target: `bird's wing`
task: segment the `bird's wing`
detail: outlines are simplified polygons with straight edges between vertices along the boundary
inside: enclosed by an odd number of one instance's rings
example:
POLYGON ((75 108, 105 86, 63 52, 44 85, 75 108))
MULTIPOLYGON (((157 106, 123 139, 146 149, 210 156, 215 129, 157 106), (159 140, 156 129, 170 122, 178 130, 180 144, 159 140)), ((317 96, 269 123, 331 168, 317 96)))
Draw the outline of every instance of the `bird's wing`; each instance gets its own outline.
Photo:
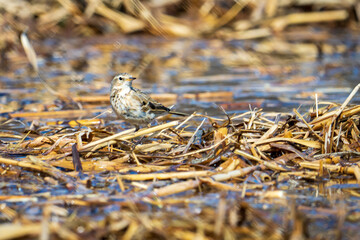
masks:
POLYGON ((135 93, 134 96, 142 105, 142 110, 145 111, 149 111, 157 113, 168 112, 171 110, 160 103, 151 98, 150 96, 137 89, 134 88, 135 93))

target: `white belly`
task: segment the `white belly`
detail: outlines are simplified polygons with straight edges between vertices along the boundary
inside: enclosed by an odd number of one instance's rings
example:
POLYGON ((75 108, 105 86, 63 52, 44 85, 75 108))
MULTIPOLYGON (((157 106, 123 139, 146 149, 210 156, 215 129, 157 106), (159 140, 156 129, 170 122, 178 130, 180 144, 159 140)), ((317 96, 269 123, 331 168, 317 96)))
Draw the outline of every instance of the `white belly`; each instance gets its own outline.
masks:
POLYGON ((113 109, 117 116, 122 119, 134 124, 144 124, 149 123, 155 118, 155 114, 148 111, 148 112, 143 111, 142 104, 139 99, 133 96, 134 92, 130 88, 126 89, 127 88, 119 90, 115 88, 111 94, 110 101, 113 109))

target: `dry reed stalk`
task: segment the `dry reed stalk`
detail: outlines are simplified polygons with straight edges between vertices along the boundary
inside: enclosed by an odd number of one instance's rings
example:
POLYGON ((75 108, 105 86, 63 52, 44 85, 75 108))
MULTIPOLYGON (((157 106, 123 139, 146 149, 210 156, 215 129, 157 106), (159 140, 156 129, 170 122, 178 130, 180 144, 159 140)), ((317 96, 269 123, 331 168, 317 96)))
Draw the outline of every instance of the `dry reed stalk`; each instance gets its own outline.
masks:
POLYGON ((209 147, 198 150, 194 150, 194 151, 183 154, 178 155, 173 157, 174 158, 180 158, 189 156, 204 152, 214 149, 224 142, 228 139, 235 135, 235 133, 231 134, 230 134, 224 138, 224 139, 213 145, 209 147))
MULTIPOLYGON (((231 32, 222 34, 228 39, 232 39, 231 40, 235 39, 240 40, 246 40, 262 38, 270 37, 272 34, 270 28, 260 28, 256 29, 252 29, 243 31, 231 32)), ((256 59, 258 58, 253 58, 256 59)))
POLYGON ((267 139, 274 134, 278 130, 279 126, 279 122, 277 120, 276 123, 269 128, 265 134, 264 134, 257 140, 255 140, 251 148, 251 150, 254 156, 257 157, 257 153, 255 151, 255 147, 254 143, 259 142, 257 141, 262 141, 267 139))
MULTIPOLYGON (((194 114, 195 116, 200 117, 205 117, 209 119, 210 120, 214 121, 227 122, 228 120, 227 118, 223 118, 211 117, 206 115, 195 113, 194 114)), ((241 119, 239 118, 243 118, 243 117, 251 114, 250 110, 249 112, 246 112, 235 116, 230 118, 232 120, 230 121, 241 119)), ((250 121, 246 118, 242 119, 245 121, 250 121)), ((270 126, 272 126, 271 124, 270 126)))
POLYGON ((200 181, 198 180, 186 180, 188 181, 171 184, 161 188, 156 189, 147 197, 161 197, 179 193, 190 190, 196 188, 200 185, 200 181))
POLYGON ((235 2, 235 3, 232 7, 232 8, 227 11, 221 18, 216 21, 213 28, 216 29, 226 24, 234 18, 243 8, 247 6, 249 2, 254 1, 252 0, 239 0, 235 2))
POLYGON ((149 203, 156 206, 162 207, 166 205, 170 205, 187 204, 192 203, 193 201, 187 197, 183 198, 179 197, 175 198, 169 198, 159 199, 161 198, 154 199, 146 197, 142 199, 144 202, 149 203))
POLYGON ((315 159, 320 159, 330 157, 343 156, 360 155, 360 152, 352 151, 348 151, 344 152, 339 152, 331 153, 319 154, 314 156, 315 159))
POLYGON ((142 183, 136 182, 132 181, 134 182, 132 182, 129 184, 135 187, 139 188, 143 190, 148 190, 149 188, 147 185, 142 183))
POLYGON ((133 150, 131 153, 131 154, 137 165, 138 166, 142 165, 138 159, 135 153, 134 152, 133 150))
POLYGON ((265 154, 261 149, 261 147, 257 147, 259 148, 256 148, 256 150, 259 154, 261 158, 267 161, 271 161, 271 159, 267 156, 265 154))
POLYGON ((324 142, 323 138, 318 135, 306 121, 296 109, 293 109, 293 112, 300 118, 303 123, 305 123, 305 124, 312 133, 317 137, 320 142, 324 142))
POLYGON ((59 8, 54 8, 47 12, 40 15, 39 18, 38 25, 38 29, 40 29, 43 31, 45 30, 56 29, 56 25, 64 19, 68 17, 70 13, 69 12, 68 10, 62 7, 57 7, 59 8))
POLYGON ((72 118, 81 116, 86 115, 92 115, 92 114, 101 112, 103 110, 95 109, 88 109, 86 110, 70 110, 54 111, 34 112, 24 112, 10 113, 10 116, 13 118, 60 118, 58 117, 65 118, 72 118))
POLYGON ((0 225, 0 233, 1 231, 0 240, 14 239, 17 238, 25 237, 31 235, 39 235, 41 231, 41 225, 40 223, 36 223, 30 224, 32 223, 24 224, 17 223, 13 224, 9 223, 10 224, 4 224, 0 225))
POLYGON ((51 167, 46 167, 42 165, 36 165, 32 163, 22 161, 18 161, 1 157, 0 158, 0 163, 7 165, 9 165, 16 166, 33 170, 47 174, 55 178, 55 179, 59 179, 64 181, 67 182, 70 180, 72 182, 72 181, 69 176, 66 175, 66 174, 59 170, 51 167))
POLYGON ((249 154, 250 153, 247 153, 238 149, 237 148, 234 152, 234 153, 239 155, 247 159, 256 161, 260 163, 262 163, 265 161, 263 160, 258 157, 257 158, 257 153, 255 152, 254 156, 249 154))
POLYGON ((317 148, 321 148, 321 143, 311 140, 307 140, 288 138, 280 137, 276 137, 274 138, 268 139, 260 141, 255 142, 254 145, 257 146, 274 142, 290 142, 295 143, 308 147, 317 148))
POLYGON ((5 196, 0 196, 0 200, 2 201, 15 202, 36 202, 38 201, 38 197, 36 196, 30 196, 32 197, 27 196, 11 195, 3 195, 5 196))
POLYGON ((276 10, 277 12, 280 3, 279 0, 268 0, 267 2, 266 0, 265 12, 267 17, 270 18, 275 16, 276 14, 276 10))
MULTIPOLYGON (((355 168, 354 166, 346 167, 339 166, 326 164, 322 164, 323 167, 331 172, 349 174, 354 174, 355 168)), ((304 162, 300 162, 299 165, 304 168, 307 168, 317 170, 319 171, 320 169, 320 163, 314 163, 304 162)))
POLYGON ((72 14, 76 16, 74 17, 80 18, 80 17, 82 14, 80 10, 75 3, 74 3, 70 0, 58 0, 59 3, 67 10, 72 14))
POLYGON ((283 150, 284 150, 295 153, 297 156, 304 160, 312 161, 316 160, 312 158, 301 152, 292 146, 288 144, 284 144, 270 143, 270 146, 273 147, 283 150))
POLYGON ((106 5, 101 2, 101 3, 97 4, 95 12, 103 16, 111 21, 114 21, 120 28, 124 33, 129 33, 137 31, 142 30, 146 27, 145 26, 144 22, 127 14, 108 8, 106 5))
POLYGON ((11 208, 5 205, 7 204, 4 203, 0 205, 0 211, 6 218, 6 219, 10 220, 14 220, 14 219, 19 217, 18 213, 14 210, 11 208))
POLYGON ((200 178, 200 180, 202 183, 206 183, 206 184, 219 190, 226 191, 228 191, 241 192, 242 190, 243 189, 236 186, 234 186, 227 184, 222 183, 215 181, 211 178, 200 178))
POLYGON ((173 146, 173 144, 169 143, 160 143, 157 142, 148 144, 137 145, 134 150, 137 152, 139 151, 142 152, 153 152, 161 150, 168 150, 172 148, 173 146))
POLYGON ((118 176, 117 174, 116 178, 121 191, 124 192, 125 191, 125 187, 123 182, 119 174, 118 176))
MULTIPOLYGON (((257 120, 253 120, 246 118, 243 118, 243 121, 247 123, 251 123, 250 122, 250 120, 253 122, 251 122, 252 124, 256 124, 258 126, 263 126, 269 128, 273 126, 273 123, 262 122, 257 120)), ((233 118, 232 119, 233 121, 233 118)))
MULTIPOLYGON (((324 126, 328 124, 332 121, 334 117, 337 113, 337 110, 336 110, 326 113, 318 118, 317 118, 313 120, 308 124, 313 125, 313 129, 316 130, 320 129, 324 126)), ((355 106, 345 110, 342 110, 339 117, 337 118, 341 121, 344 121, 352 116, 357 114, 360 113, 360 105, 356 105, 358 106, 355 106)))
POLYGON ((359 166, 355 166, 354 169, 354 174, 356 178, 358 184, 360 184, 360 170, 359 166))
POLYGON ((256 177, 262 181, 260 182, 266 182, 271 181, 271 177, 265 172, 259 171, 254 171, 253 173, 254 177, 256 177))
POLYGON ((360 87, 360 84, 358 84, 352 91, 344 102, 341 106, 334 114, 332 117, 332 119, 331 123, 334 123, 335 121, 341 114, 344 110, 345 108, 349 103, 358 91, 360 87))
POLYGON ((148 24, 151 28, 157 35, 163 36, 167 35, 163 28, 163 25, 155 18, 150 10, 142 3, 138 0, 133 0, 131 1, 126 1, 125 4, 129 10, 131 12, 136 15, 148 23, 148 24))
POLYGON ((38 65, 37 56, 34 49, 31 44, 25 33, 22 33, 20 37, 21 42, 27 57, 31 65, 35 71, 36 72, 38 73, 39 71, 38 65))
POLYGON ((121 179, 129 180, 134 181, 142 181, 151 180, 158 179, 156 180, 175 179, 183 179, 201 177, 210 176, 215 174, 214 172, 208 171, 191 171, 189 172, 178 172, 158 173, 142 174, 138 174, 134 175, 134 174, 121 175, 117 176, 121 179))
POLYGON ((128 227, 125 232, 126 233, 122 235, 122 239, 127 240, 135 239, 133 238, 135 237, 137 230, 138 232, 139 227, 139 223, 138 222, 133 220, 134 221, 131 221, 128 227))
POLYGON ((281 176, 286 176, 291 175, 300 177, 309 178, 313 178, 318 176, 318 172, 312 171, 303 171, 299 172, 282 172, 278 175, 281 176))
POLYGON ((221 173, 211 176, 211 180, 212 179, 216 181, 225 181, 229 180, 233 178, 242 177, 256 170, 260 170, 261 168, 262 167, 258 165, 256 166, 248 167, 237 170, 232 171, 225 173, 221 173))
POLYGON ((176 125, 175 129, 178 129, 184 125, 189 121, 195 116, 196 116, 196 112, 195 112, 189 116, 182 122, 177 126, 176 125))
MULTIPOLYGON (((130 171, 135 171, 139 173, 150 173, 158 171, 165 171, 169 170, 169 167, 167 166, 158 166, 151 164, 143 164, 139 166, 135 166, 131 167, 125 165, 121 166, 119 170, 117 171, 120 173, 127 173, 130 171)), ((142 155, 141 157, 143 157, 142 155)))
POLYGON ((66 226, 63 225, 58 222, 51 222, 50 224, 50 228, 51 232, 56 233, 62 238, 64 239, 73 240, 79 240, 81 239, 77 234, 72 231, 66 226))
MULTIPOLYGON (((250 150, 252 154, 256 159, 253 160, 257 161, 261 161, 260 157, 259 156, 255 147, 253 146, 251 146, 250 150)), ((238 152, 240 153, 236 153, 240 155, 243 154, 247 155, 247 153, 242 152, 238 152)), ((244 156, 243 156, 243 157, 247 158, 244 156)), ((239 149, 238 151, 240 151, 239 149)))
POLYGON ((28 59, 35 72, 37 73, 44 87, 53 95, 64 98, 65 97, 61 95, 52 88, 50 86, 40 75, 40 74, 37 57, 36 53, 29 40, 25 32, 23 32, 20 37, 21 43, 28 59))
POLYGON ((79 151, 84 151, 94 147, 96 147, 96 149, 100 148, 109 144, 115 143, 115 142, 111 140, 118 140, 123 141, 131 139, 148 134, 149 134, 166 129, 173 127, 179 124, 179 122, 178 121, 174 121, 167 123, 149 128, 142 129, 138 130, 140 131, 134 132, 135 128, 124 131, 105 138, 89 143, 83 146, 79 151))
POLYGON ((263 198, 276 198, 285 199, 286 197, 286 195, 285 191, 280 190, 276 190, 274 191, 267 191, 263 193, 260 193, 263 198))
POLYGON ((161 26, 162 30, 167 36, 182 37, 195 37, 199 34, 198 33, 197 31, 193 31, 193 29, 178 18, 173 17, 169 15, 163 14, 162 13, 159 17, 159 21, 161 22, 161 26))
POLYGON ((290 169, 287 169, 281 166, 277 163, 273 161, 269 162, 268 161, 264 161, 262 164, 262 165, 271 170, 275 171, 279 171, 279 172, 283 171, 287 171, 290 169))
POLYGON ((270 26, 276 31, 281 31, 289 25, 300 24, 308 23, 321 22, 325 22, 342 21, 347 19, 348 17, 348 12, 345 10, 338 10, 334 11, 313 12, 307 13, 296 13, 290 14, 286 16, 275 18, 275 19, 271 21, 270 26))
POLYGON ((181 153, 183 154, 187 153, 188 150, 195 140, 196 135, 201 127, 202 127, 206 119, 205 117, 200 124, 196 129, 190 139, 185 147, 184 151, 181 153))

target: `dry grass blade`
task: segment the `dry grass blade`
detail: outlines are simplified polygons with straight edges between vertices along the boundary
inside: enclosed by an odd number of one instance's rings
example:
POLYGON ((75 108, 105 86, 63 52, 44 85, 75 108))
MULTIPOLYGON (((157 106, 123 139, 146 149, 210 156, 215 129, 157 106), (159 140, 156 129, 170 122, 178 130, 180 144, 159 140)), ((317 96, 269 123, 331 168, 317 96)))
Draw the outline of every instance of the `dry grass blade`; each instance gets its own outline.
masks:
POLYGON ((0 157, 0 163, 7 165, 18 166, 20 167, 29 169, 44 173, 50 175, 55 178, 58 179, 62 180, 65 182, 73 182, 73 180, 71 178, 61 171, 57 169, 50 166, 50 167, 45 166, 41 164, 35 164, 27 162, 18 161, 10 159, 5 159, 7 158, 0 157))
POLYGON ((193 143, 195 139, 196 135, 201 127, 202 127, 206 119, 207 118, 204 118, 200 125, 197 128, 188 142, 183 152, 183 154, 185 154, 193 143))
POLYGON ((321 148, 321 146, 322 144, 316 141, 308 140, 297 139, 291 138, 276 137, 274 138, 268 139, 255 142, 254 145, 257 146, 270 143, 273 142, 279 142, 283 141, 286 142, 291 142, 306 146, 307 147, 317 148, 321 148))
POLYGON ((124 33, 129 33, 137 31, 142 30, 144 29, 145 25, 142 21, 131 16, 114 10, 107 7, 102 3, 98 3, 96 7, 96 13, 103 16, 108 19, 115 22, 121 29, 124 33))
POLYGON ((254 1, 252 0, 237 0, 231 9, 230 9, 218 20, 217 21, 214 27, 216 29, 224 25, 233 19, 249 2, 254 1))
POLYGON ((255 156, 251 155, 250 154, 245 152, 238 149, 237 149, 233 152, 247 159, 256 161, 262 163, 263 161, 263 160, 255 156))
POLYGON ((134 174, 124 175, 117 176, 121 179, 129 180, 134 181, 141 181, 159 179, 157 180, 172 179, 178 178, 176 179, 183 179, 201 177, 210 176, 214 174, 216 174, 215 173, 208 171, 195 171, 193 172, 176 172, 162 173, 144 174, 140 174, 132 175, 134 174))
POLYGON ((360 170, 359 166, 355 166, 354 170, 354 174, 356 178, 358 184, 360 184, 360 170))
POLYGON ((196 188, 200 185, 200 181, 198 180, 188 180, 188 181, 171 184, 161 188, 155 189, 151 195, 149 196, 156 197, 161 197, 170 195, 183 192, 186 191, 196 188))
POLYGON ((217 174, 212 176, 211 178, 216 181, 225 181, 233 178, 240 177, 244 176, 256 170, 260 170, 261 168, 259 165, 257 166, 249 167, 238 170, 230 171, 231 172, 217 174))
POLYGON ((301 119, 304 124, 305 122, 305 124, 312 133, 317 137, 320 142, 323 142, 324 141, 312 128, 301 115, 296 109, 293 109, 293 112, 301 119))
POLYGON ((71 97, 63 95, 54 90, 46 81, 42 76, 42 75, 38 66, 37 56, 35 51, 30 42, 24 31, 21 35, 21 42, 25 52, 28 59, 38 76, 38 77, 43 85, 49 92, 51 94, 67 102, 73 103, 78 106, 77 107, 81 109, 81 105, 73 101, 71 97))
POLYGON ((23 32, 20 37, 21 43, 23 47, 27 57, 31 65, 37 74, 39 71, 37 57, 37 56, 34 49, 31 44, 25 32, 23 32))
POLYGON ((350 94, 341 106, 335 113, 333 116, 332 123, 336 120, 335 119, 339 117, 351 100, 359 90, 360 86, 360 84, 358 84, 352 91, 350 94))
POLYGON ((113 140, 127 140, 131 139, 148 134, 163 130, 164 129, 170 128, 175 126, 179 124, 179 122, 175 121, 167 123, 164 124, 149 128, 142 129, 134 133, 135 129, 133 129, 127 130, 99 140, 85 145, 80 148, 79 151, 84 151, 96 146, 96 147, 100 147, 105 146, 110 142, 113 140))
POLYGON ((323 22, 342 21, 348 18, 349 15, 347 11, 343 10, 340 10, 336 11, 328 11, 318 12, 302 13, 298 13, 290 14, 286 16, 277 18, 275 19, 271 22, 271 26, 274 30, 279 31, 283 30, 286 26, 294 24, 300 24, 316 22, 323 22))
MULTIPOLYGON (((321 166, 332 172, 339 173, 354 174, 355 171, 355 167, 345 167, 334 165, 326 164, 324 164, 321 166)), ((300 162, 302 163, 299 163, 302 167, 311 169, 320 170, 320 162, 318 163, 300 162)))
POLYGON ((24 225, 20 224, 4 224, 0 226, 0 233, 1 231, 0 240, 14 239, 17 238, 25 237, 31 235, 39 235, 41 231, 41 224, 39 223, 37 224, 28 224, 24 225))

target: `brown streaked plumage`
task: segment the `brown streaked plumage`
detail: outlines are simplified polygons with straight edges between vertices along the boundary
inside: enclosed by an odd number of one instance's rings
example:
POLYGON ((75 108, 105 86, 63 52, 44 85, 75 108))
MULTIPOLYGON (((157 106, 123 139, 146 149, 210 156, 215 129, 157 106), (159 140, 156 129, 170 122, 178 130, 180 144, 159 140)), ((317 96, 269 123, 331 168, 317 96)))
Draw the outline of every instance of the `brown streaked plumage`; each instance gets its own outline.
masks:
POLYGON ((135 78, 131 75, 127 73, 122 73, 115 76, 111 83, 111 89, 110 100, 112 108, 118 117, 136 126, 136 130, 139 130, 139 125, 148 124, 157 116, 166 113, 174 114, 182 116, 187 116, 187 114, 172 111, 168 108, 156 101, 146 94, 140 90, 132 87, 132 82, 135 78))

